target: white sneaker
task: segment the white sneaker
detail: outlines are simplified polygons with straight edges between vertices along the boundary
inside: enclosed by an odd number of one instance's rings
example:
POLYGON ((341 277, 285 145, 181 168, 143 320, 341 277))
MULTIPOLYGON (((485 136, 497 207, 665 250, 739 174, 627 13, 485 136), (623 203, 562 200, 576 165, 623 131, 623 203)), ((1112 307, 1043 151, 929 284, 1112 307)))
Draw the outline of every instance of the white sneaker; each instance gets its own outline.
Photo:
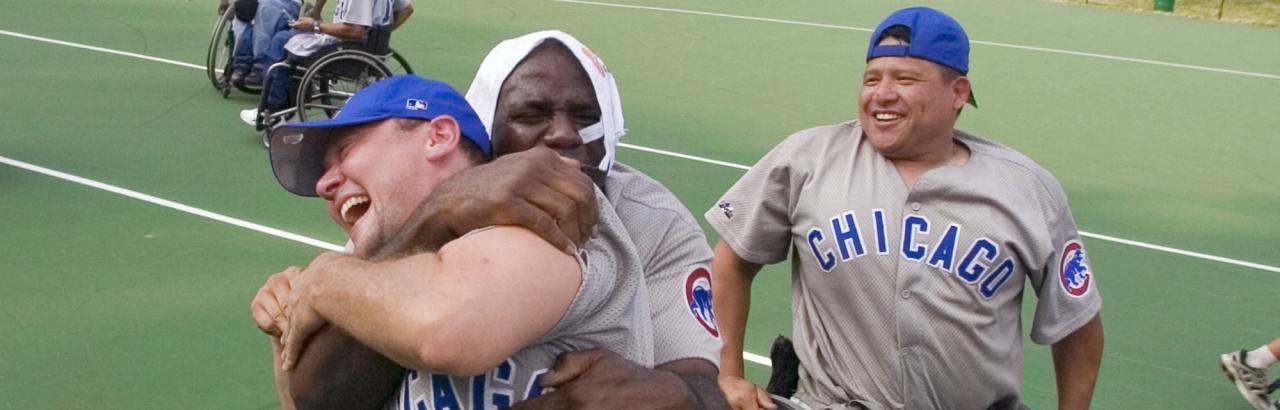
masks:
POLYGON ((1243 397, 1257 410, 1274 410, 1273 404, 1269 402, 1267 391, 1269 382, 1265 370, 1251 367, 1245 363, 1246 351, 1242 350, 1220 355, 1219 362, 1224 374, 1228 379, 1232 380, 1243 397))
POLYGON ((258 115, 258 110, 255 108, 249 108, 241 111, 239 115, 241 120, 247 124, 251 126, 256 126, 258 115))

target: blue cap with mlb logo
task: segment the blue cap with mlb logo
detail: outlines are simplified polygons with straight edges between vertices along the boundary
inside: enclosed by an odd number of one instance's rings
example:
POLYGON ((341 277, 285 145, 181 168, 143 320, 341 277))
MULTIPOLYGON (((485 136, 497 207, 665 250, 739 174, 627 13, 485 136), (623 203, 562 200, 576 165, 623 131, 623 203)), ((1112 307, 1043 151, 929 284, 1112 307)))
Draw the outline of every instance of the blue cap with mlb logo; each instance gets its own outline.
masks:
MULTIPOLYGON (((923 59, 955 70, 964 75, 968 75, 970 45, 966 32, 956 20, 941 11, 927 7, 911 7, 899 10, 886 17, 877 27, 871 36, 866 56, 866 61, 881 57, 909 57, 923 59), (906 27, 910 37, 905 44, 879 44, 885 36, 885 31, 896 26, 906 27)), ((976 107, 976 100, 971 90, 969 103, 976 107)))
POLYGON ((304 196, 316 196, 315 185, 325 171, 323 161, 331 130, 379 121, 390 118, 404 118, 430 120, 445 114, 455 119, 463 136, 474 143, 487 157, 492 155, 489 137, 482 122, 463 96, 448 84, 414 75, 396 75, 373 84, 357 92, 332 119, 317 121, 285 124, 272 131, 269 149, 272 168, 277 179, 287 191, 304 196))

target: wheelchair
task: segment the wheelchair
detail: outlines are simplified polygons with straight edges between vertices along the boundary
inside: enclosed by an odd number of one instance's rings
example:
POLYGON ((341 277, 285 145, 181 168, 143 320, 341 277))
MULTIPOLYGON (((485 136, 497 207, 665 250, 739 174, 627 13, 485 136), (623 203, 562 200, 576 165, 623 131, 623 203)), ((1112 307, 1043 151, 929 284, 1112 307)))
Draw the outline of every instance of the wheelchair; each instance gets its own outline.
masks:
MULTIPOLYGON (((233 88, 245 93, 255 95, 261 93, 261 87, 238 84, 234 84, 230 81, 233 52, 236 40, 233 25, 236 9, 234 5, 226 10, 216 21, 213 27, 207 52, 206 65, 206 73, 214 89, 222 94, 223 98, 228 98, 233 88)), ((396 51, 389 47, 385 48, 389 55, 380 57, 387 69, 393 74, 409 74, 413 72, 407 61, 396 51)), ((301 7, 303 16, 308 14, 312 7, 311 3, 304 2, 301 7)))
POLYGON ((276 124, 331 118, 343 107, 348 99, 361 89, 373 83, 396 74, 413 74, 412 69, 401 56, 389 47, 391 29, 387 25, 368 28, 365 40, 344 40, 325 47, 306 57, 291 55, 267 68, 264 78, 270 78, 275 70, 288 70, 290 74, 289 89, 293 107, 268 112, 266 108, 270 82, 265 83, 261 95, 255 126, 262 134, 264 146, 269 146, 270 133, 276 124))

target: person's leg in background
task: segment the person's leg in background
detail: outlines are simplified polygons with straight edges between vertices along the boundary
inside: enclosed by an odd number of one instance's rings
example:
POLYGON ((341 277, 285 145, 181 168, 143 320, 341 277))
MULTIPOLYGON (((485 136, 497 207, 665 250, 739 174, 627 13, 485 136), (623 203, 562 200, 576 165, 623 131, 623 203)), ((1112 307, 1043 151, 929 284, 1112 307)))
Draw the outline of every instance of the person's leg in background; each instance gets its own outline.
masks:
MULTIPOLYGON (((288 70, 278 69, 271 72, 267 80, 270 85, 268 95, 266 99, 267 103, 265 108, 272 111, 280 110, 289 106, 289 100, 288 93, 291 74, 288 70)), ((303 32, 295 30, 289 30, 276 33, 263 56, 267 67, 276 62, 284 61, 287 54, 285 47, 290 38, 303 32)))
POLYGON ((242 85, 245 77, 254 62, 253 45, 253 25, 249 22, 242 21, 238 18, 232 18, 232 31, 234 38, 234 43, 232 53, 232 62, 230 79, 233 84, 242 85))
POLYGON ((297 18, 299 14, 301 5, 299 1, 291 0, 258 0, 254 27, 253 46, 254 63, 244 83, 254 85, 261 85, 263 78, 264 70, 272 64, 281 60, 272 58, 266 54, 274 47, 272 41, 277 34, 288 30, 288 22, 297 18))
MULTIPOLYGON (((249 108, 241 111, 240 116, 241 120, 250 125, 254 125, 260 109, 268 111, 277 111, 289 107, 289 92, 292 70, 284 69, 277 69, 270 72, 263 85, 264 99, 264 104, 258 107, 249 108)), ((276 33, 270 40, 263 59, 268 62, 263 70, 269 69, 271 64, 285 60, 287 53, 285 46, 291 37, 305 33, 297 30, 288 30, 276 33)))
POLYGON ((1219 362, 1222 369, 1227 378, 1233 381, 1242 396, 1257 410, 1269 410, 1280 407, 1280 401, 1273 403, 1269 400, 1270 381, 1267 377, 1267 370, 1276 363, 1280 355, 1280 338, 1276 338, 1270 342, 1252 350, 1241 350, 1220 355, 1219 362))

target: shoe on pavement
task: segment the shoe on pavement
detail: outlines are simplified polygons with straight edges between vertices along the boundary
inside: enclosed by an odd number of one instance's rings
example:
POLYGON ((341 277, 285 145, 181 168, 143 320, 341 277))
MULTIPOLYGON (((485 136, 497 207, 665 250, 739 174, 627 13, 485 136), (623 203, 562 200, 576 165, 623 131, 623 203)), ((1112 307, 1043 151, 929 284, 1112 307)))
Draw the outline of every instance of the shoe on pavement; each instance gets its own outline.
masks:
POLYGON ((1265 370, 1251 367, 1245 364, 1246 350, 1237 351, 1220 355, 1219 364, 1225 376, 1234 383, 1241 394, 1256 410, 1272 410, 1276 409, 1273 403, 1269 403, 1267 391, 1269 383, 1265 370))
POLYGON ((257 126, 258 109, 254 108, 250 108, 240 111, 239 117, 242 121, 251 126, 257 126))

